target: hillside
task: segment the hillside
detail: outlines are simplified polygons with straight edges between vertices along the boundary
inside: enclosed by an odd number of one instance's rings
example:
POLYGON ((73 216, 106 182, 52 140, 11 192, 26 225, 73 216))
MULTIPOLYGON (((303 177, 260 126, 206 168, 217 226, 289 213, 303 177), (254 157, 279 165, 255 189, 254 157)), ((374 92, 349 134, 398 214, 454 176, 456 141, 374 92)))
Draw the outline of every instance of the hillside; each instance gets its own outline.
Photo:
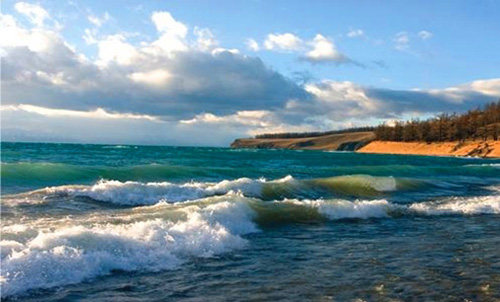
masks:
POLYGON ((313 150, 326 150, 349 151, 354 151, 365 145, 375 139, 375 134, 369 130, 364 132, 357 132, 334 134, 314 137, 296 138, 248 138, 236 139, 231 145, 232 148, 273 148, 280 149, 313 150))

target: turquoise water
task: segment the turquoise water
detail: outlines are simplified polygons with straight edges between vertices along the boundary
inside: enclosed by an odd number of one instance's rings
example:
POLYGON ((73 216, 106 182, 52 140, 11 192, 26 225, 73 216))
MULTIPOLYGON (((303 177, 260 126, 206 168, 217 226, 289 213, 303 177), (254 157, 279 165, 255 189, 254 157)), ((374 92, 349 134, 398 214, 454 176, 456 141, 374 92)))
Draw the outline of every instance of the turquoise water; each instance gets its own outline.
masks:
POLYGON ((460 301, 494 301, 500 298, 500 160, 465 158, 379 155, 338 152, 137 146, 9 143, 2 143, 2 201, 1 282, 3 299, 30 301, 148 301, 152 300, 219 301, 263 301, 275 300, 298 301, 347 301, 359 299, 368 301, 407 300, 460 301))

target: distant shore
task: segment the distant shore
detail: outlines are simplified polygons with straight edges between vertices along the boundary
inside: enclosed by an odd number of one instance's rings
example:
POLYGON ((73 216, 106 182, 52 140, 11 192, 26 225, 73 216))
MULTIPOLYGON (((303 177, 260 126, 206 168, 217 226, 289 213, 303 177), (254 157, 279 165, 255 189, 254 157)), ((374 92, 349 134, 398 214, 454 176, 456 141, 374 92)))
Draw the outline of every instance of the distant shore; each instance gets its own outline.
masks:
POLYGON ((282 149, 305 150, 326 150, 349 151, 354 151, 369 143, 375 139, 375 134, 369 130, 364 132, 355 132, 336 134, 327 135, 315 137, 295 138, 246 138, 236 139, 231 145, 232 148, 247 148, 270 149, 282 149))
POLYGON ((305 150, 355 151, 361 153, 394 154, 441 156, 462 156, 495 158, 500 157, 500 141, 489 140, 485 141, 445 142, 403 142, 383 141, 375 140, 375 136, 373 132, 354 132, 321 136, 317 137, 295 138, 248 138, 236 139, 231 145, 232 148, 284 149, 305 150))
POLYGON ((380 141, 373 141, 357 150, 357 152, 364 153, 395 154, 418 155, 441 156, 461 156, 484 157, 500 157, 500 141, 487 140, 489 141, 476 141, 454 142, 435 142, 431 143, 421 142, 402 142, 380 141))

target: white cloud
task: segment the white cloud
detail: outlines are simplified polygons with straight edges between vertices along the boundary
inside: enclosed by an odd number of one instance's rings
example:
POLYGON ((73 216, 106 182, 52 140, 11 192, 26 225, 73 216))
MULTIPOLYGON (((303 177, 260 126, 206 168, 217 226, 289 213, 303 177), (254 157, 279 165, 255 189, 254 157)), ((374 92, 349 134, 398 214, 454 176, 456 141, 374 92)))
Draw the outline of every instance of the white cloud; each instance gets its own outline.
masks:
POLYGON ((458 112, 479 106, 485 103, 497 100, 500 96, 500 79, 492 79, 490 80, 482 80, 455 86, 439 89, 390 90, 363 86, 350 82, 324 81, 306 85, 305 89, 315 97, 313 102, 306 105, 301 104, 294 110, 309 110, 311 115, 325 115, 334 120, 344 120, 355 117, 364 119, 368 117, 387 118, 399 118, 404 115, 416 112, 423 113, 433 113, 446 111, 451 112, 458 112))
POLYGON ((82 37, 86 44, 90 45, 99 43, 96 37, 97 32, 95 30, 89 29, 88 28, 84 30, 84 34, 82 37))
POLYGON ((216 48, 211 51, 211 54, 215 56, 219 55, 223 53, 229 53, 235 55, 241 54, 239 53, 241 52, 237 49, 230 49, 222 48, 218 47, 220 48, 216 48))
POLYGON ((347 34, 347 35, 349 38, 353 38, 360 37, 364 35, 364 31, 360 29, 351 29, 347 34))
POLYGON ((49 117, 73 117, 78 118, 101 119, 134 119, 154 121, 161 122, 158 118, 153 116, 147 115, 141 115, 129 113, 111 113, 101 108, 98 108, 92 111, 80 111, 74 110, 56 109, 24 104, 18 105, 0 106, 0 111, 23 111, 49 117))
POLYGON ((488 96, 500 98, 500 79, 492 79, 488 80, 479 80, 464 84, 446 88, 442 89, 416 90, 417 91, 424 91, 432 95, 444 97, 452 101, 459 103, 463 103, 467 99, 467 95, 472 93, 476 93, 488 96))
POLYGON ((25 16, 35 25, 39 27, 43 26, 46 19, 50 19, 50 16, 48 12, 40 6, 35 4, 32 4, 24 2, 17 2, 14 7, 16 11, 25 16))
POLYGON ((256 40, 252 39, 247 39, 245 42, 245 43, 248 48, 249 49, 256 52, 257 51, 261 50, 260 49, 259 43, 256 40))
POLYGON ((418 33, 418 35, 422 40, 426 40, 431 38, 433 37, 433 33, 428 31, 423 30, 418 33))
POLYGON ((110 16, 108 12, 105 12, 102 17, 101 17, 91 14, 87 16, 88 21, 92 23, 94 25, 98 27, 100 27, 105 23, 110 20, 110 16))
POLYGON ((197 37, 197 48, 203 51, 208 51, 212 50, 218 46, 218 42, 215 38, 212 32, 207 28, 203 28, 195 27, 193 31, 194 31, 194 33, 197 37))
POLYGON ((217 126, 221 129, 238 129, 242 136, 247 135, 252 136, 264 133, 291 132, 301 132, 317 130, 317 125, 305 124, 294 125, 282 120, 280 116, 274 112, 266 110, 258 110, 254 111, 239 111, 234 114, 228 115, 216 115, 209 113, 200 114, 188 120, 181 120, 180 123, 184 125, 196 126, 198 127, 217 126))
POLYGON ((157 88, 162 88, 166 89, 168 84, 172 77, 172 76, 167 70, 161 69, 156 69, 151 71, 143 72, 136 72, 129 75, 129 77, 132 81, 149 86, 157 88))
POLYGON ((105 39, 98 42, 98 54, 99 60, 98 64, 102 66, 114 62, 118 64, 125 65, 129 65, 133 63, 138 58, 139 54, 137 50, 133 45, 126 43, 126 38, 120 34, 107 36, 105 39))
POLYGON ((329 62, 342 63, 350 61, 345 55, 338 51, 334 43, 327 38, 320 34, 317 34, 314 38, 309 44, 312 46, 312 50, 311 50, 305 54, 305 59, 311 62, 329 62))
POLYGON ((395 46, 396 49, 402 51, 407 50, 409 49, 409 45, 410 39, 408 33, 403 31, 396 34, 394 38, 395 46))
POLYGON ((219 116, 209 113, 198 114, 191 119, 187 120, 181 120, 180 123, 185 124, 213 123, 214 124, 222 123, 229 124, 235 124, 249 126, 267 127, 271 125, 271 121, 273 117, 272 112, 265 110, 258 110, 256 111, 239 111, 231 115, 219 116))
MULTIPOLYGON (((196 27, 192 30, 166 12, 155 12, 150 20, 158 30, 157 37, 141 43, 132 43, 123 32, 99 37, 96 28, 85 30, 86 43, 98 49, 97 59, 87 58, 64 39, 61 32, 46 26, 41 27, 36 24, 23 28, 12 16, 0 14, 0 45, 2 49, 2 134, 8 137, 61 137, 65 140, 88 140, 96 142, 119 142, 187 144, 228 144, 233 137, 268 132, 327 130, 337 127, 377 122, 373 119, 388 119, 399 118, 409 112, 461 111, 500 98, 500 79, 482 80, 442 89, 426 90, 393 90, 362 86, 352 82, 322 81, 301 86, 267 66, 260 58, 241 54, 237 49, 218 46, 215 35, 208 29, 196 27)), ((313 62, 352 62, 336 48, 335 43, 319 33, 309 43, 297 37, 274 40, 273 48, 304 53, 304 59, 313 62)), ((404 33, 399 37, 402 44, 409 43, 408 34, 404 33)), ((267 47, 252 40, 256 49, 267 47)))
POLYGON ((187 26, 180 22, 174 19, 172 15, 168 12, 164 11, 158 11, 153 13, 151 18, 156 27, 158 31, 171 36, 176 36, 182 38, 186 37, 188 30, 187 26))
POLYGON ((264 47, 269 50, 279 50, 290 51, 299 50, 302 46, 302 40, 297 36, 293 34, 289 33, 285 33, 283 34, 269 34, 264 42, 264 47))
POLYGON ((332 118, 337 119, 344 115, 344 119, 347 117, 368 116, 376 112, 379 105, 377 100, 369 97, 363 87, 352 82, 346 81, 341 82, 333 81, 323 81, 319 83, 306 85, 305 88, 308 92, 315 96, 317 102, 316 104, 325 112, 330 112, 332 118))
POLYGON ((127 41, 127 36, 122 33, 99 37, 94 29, 87 29, 84 36, 89 45, 96 45, 98 51, 96 60, 87 58, 66 43, 60 32, 55 32, 47 28, 25 28, 17 24, 12 16, 2 16, 1 21, 5 26, 0 27, 2 52, 2 95, 4 104, 30 104, 44 107, 87 110, 98 107, 113 111, 126 111, 165 116, 172 118, 186 118, 203 111, 208 111, 217 114, 226 114, 244 110, 253 110, 267 106, 273 108, 283 106, 289 98, 306 94, 298 85, 265 65, 260 59, 240 54, 238 49, 218 47, 210 49, 215 44, 207 40, 216 40, 211 31, 197 28, 193 35, 179 39, 180 31, 173 39, 182 45, 182 50, 165 49, 158 45, 164 37, 172 38, 167 26, 158 21, 158 28, 162 30, 157 40, 135 44, 127 41))

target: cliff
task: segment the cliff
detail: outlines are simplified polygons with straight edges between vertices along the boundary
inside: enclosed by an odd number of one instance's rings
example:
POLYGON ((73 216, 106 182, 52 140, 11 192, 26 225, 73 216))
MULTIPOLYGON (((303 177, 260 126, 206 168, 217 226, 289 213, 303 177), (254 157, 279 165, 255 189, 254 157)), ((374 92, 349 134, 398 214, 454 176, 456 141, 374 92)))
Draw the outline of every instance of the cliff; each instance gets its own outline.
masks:
POLYGON ((232 148, 273 148, 280 149, 315 150, 326 150, 349 151, 353 151, 358 149, 375 139, 375 134, 372 132, 353 132, 349 133, 334 134, 315 137, 303 138, 248 138, 236 139, 231 145, 232 148))
POLYGON ((398 154, 419 155, 446 156, 464 156, 487 157, 500 157, 500 141, 487 140, 489 141, 476 141, 454 142, 437 142, 433 143, 417 142, 403 142, 381 141, 374 141, 360 148, 357 152, 364 153, 398 154))

